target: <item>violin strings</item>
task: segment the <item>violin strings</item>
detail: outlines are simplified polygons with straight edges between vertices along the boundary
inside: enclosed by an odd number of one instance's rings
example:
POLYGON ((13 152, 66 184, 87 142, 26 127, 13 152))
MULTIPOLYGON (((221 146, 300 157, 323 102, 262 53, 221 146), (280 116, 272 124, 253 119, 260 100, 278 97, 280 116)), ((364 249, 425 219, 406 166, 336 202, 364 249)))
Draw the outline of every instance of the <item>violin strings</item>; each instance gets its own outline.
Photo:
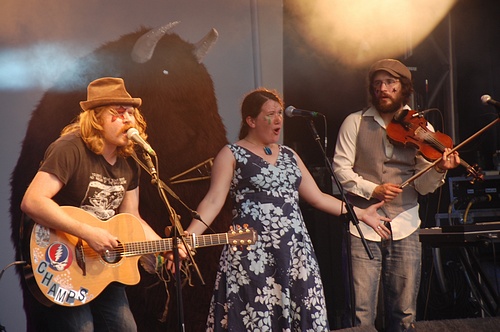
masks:
MULTIPOLYGON (((422 135, 420 136, 422 137, 424 141, 429 142, 435 145, 436 147, 441 149, 440 153, 441 152, 443 152, 445 148, 445 146, 437 139, 431 134, 428 131, 424 130, 422 135)), ((417 134, 418 136, 418 133, 417 134)))
MULTIPOLYGON (((436 149, 440 152, 443 153, 446 147, 443 143, 433 136, 434 132, 430 132, 427 128, 425 128, 420 125, 415 129, 413 123, 409 123, 407 128, 413 130, 414 134, 424 142, 431 144, 433 144, 436 149)), ((475 169, 475 168, 470 165, 462 159, 460 159, 460 164, 468 170, 469 174, 472 174, 476 178, 482 178, 480 174, 475 169)), ((439 110, 437 109, 428 109, 431 110, 439 110)))

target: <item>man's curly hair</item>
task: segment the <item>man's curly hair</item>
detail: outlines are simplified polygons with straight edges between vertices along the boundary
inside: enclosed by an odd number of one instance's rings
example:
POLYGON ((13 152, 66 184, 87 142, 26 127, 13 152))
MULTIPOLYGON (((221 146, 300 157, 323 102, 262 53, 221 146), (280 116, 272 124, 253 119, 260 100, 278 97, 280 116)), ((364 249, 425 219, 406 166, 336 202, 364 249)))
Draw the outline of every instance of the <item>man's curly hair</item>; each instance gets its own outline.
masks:
MULTIPOLYGON (((119 114, 109 105, 98 107, 81 112, 75 121, 65 127, 61 132, 61 136, 71 133, 77 133, 83 140, 89 149, 98 155, 102 154, 104 146, 104 139, 102 134, 103 128, 102 116, 107 112, 117 115, 119 114)), ((138 108, 134 108, 135 126, 142 138, 146 140, 148 135, 145 133, 147 125, 144 118, 138 108)), ((118 156, 125 157, 131 156, 134 150, 134 144, 130 139, 126 146, 116 148, 118 156)))

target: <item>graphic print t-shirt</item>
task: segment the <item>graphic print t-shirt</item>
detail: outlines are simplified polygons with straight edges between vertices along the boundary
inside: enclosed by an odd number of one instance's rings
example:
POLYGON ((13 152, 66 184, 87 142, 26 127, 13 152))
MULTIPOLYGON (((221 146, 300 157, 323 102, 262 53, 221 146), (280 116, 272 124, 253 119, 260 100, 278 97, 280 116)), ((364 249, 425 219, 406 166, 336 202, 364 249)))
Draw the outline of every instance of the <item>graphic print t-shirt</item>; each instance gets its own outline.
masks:
POLYGON ((64 185, 62 189, 53 199, 61 206, 74 206, 79 207, 91 213, 101 220, 106 220, 117 214, 126 191, 134 189, 138 186, 138 166, 132 158, 125 159, 119 157, 114 165, 110 165, 102 156, 94 153, 87 148, 81 138, 73 133, 61 137, 50 145, 45 154, 40 170, 55 175, 64 185))

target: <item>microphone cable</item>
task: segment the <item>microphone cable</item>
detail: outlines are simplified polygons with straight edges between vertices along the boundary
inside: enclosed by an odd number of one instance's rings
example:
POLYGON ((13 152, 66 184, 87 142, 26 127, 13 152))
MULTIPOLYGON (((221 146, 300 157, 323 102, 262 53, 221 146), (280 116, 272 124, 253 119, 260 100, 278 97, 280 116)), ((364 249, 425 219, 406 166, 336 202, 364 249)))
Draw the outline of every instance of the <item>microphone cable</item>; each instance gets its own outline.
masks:
POLYGON ((8 265, 3 268, 0 272, 0 281, 5 271, 10 267, 16 265, 26 264, 28 262, 24 261, 15 261, 8 264, 8 265))

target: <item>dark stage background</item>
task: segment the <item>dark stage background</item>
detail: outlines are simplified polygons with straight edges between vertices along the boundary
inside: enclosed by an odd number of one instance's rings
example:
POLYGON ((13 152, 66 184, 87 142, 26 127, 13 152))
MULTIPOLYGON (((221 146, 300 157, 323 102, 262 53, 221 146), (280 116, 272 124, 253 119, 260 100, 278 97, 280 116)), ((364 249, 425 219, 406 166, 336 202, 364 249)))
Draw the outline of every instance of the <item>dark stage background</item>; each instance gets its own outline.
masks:
MULTIPOLYGON (((500 62, 499 23, 500 2, 480 0, 459 0, 450 13, 421 44, 414 47, 412 55, 396 57, 410 67, 414 67, 413 75, 415 88, 414 109, 438 108, 440 112, 428 112, 426 117, 436 129, 454 138, 455 145, 462 142, 495 119, 499 113, 492 107, 481 104, 481 96, 488 93, 493 99, 500 100, 500 62), (431 82, 426 90, 425 80, 431 82)), ((284 94, 286 106, 292 105, 298 108, 324 113, 327 120, 327 157, 332 157, 337 134, 342 121, 350 113, 367 106, 366 75, 369 67, 353 69, 345 66, 334 58, 323 55, 310 48, 297 28, 299 20, 284 0, 284 94)), ((343 266, 341 251, 344 226, 337 218, 323 215, 304 204, 302 208, 319 259, 326 295, 331 329, 346 327, 342 321, 349 314, 345 306, 348 283, 342 277, 343 266)), ((468 295, 447 300, 433 285, 432 260, 433 252, 424 244, 423 271, 421 293, 419 300, 419 320, 477 317, 481 313, 468 295)), ((332 186, 322 153, 309 129, 308 120, 303 118, 286 118, 284 143, 295 149, 312 172, 321 188, 332 193, 332 186)), ((472 165, 477 163, 484 170, 493 170, 492 154, 500 147, 500 126, 496 125, 459 150, 461 157, 472 165)), ((423 227, 435 226, 435 214, 446 212, 449 202, 448 183, 439 190, 420 199, 423 227)), ((462 274, 452 251, 444 259, 450 272, 449 278, 454 278, 456 287, 462 291, 465 287, 462 274)), ((317 118, 313 121, 324 143, 325 129, 322 121, 317 118)), ((460 167, 449 172, 448 177, 465 175, 465 169, 460 167)), ((488 252, 482 252, 483 259, 488 257, 488 252)))

